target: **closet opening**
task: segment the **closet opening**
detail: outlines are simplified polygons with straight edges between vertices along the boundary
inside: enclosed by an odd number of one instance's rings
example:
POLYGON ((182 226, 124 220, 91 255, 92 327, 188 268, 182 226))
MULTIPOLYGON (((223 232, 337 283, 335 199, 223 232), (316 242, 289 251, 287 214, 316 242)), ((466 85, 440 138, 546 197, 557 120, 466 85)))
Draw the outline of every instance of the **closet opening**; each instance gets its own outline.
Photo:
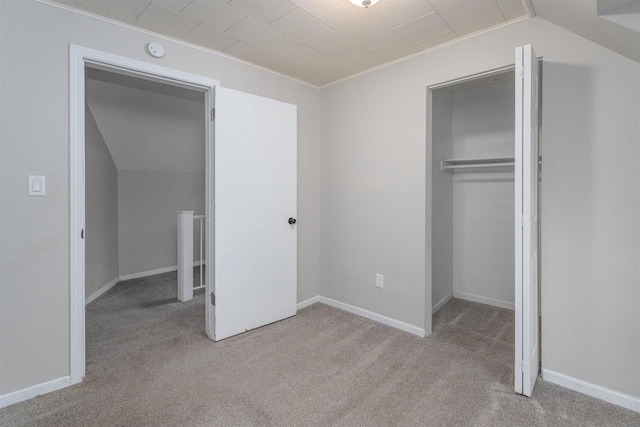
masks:
MULTIPOLYGON (((514 360, 522 356, 516 350, 521 344, 517 317, 523 308, 518 305, 518 266, 522 259, 522 246, 518 256, 517 245, 522 245, 522 231, 516 225, 520 200, 532 193, 523 186, 523 165, 527 159, 522 150, 525 125, 531 122, 524 119, 526 101, 536 92, 535 105, 536 110, 538 85, 537 66, 533 85, 525 83, 532 77, 524 78, 521 65, 508 67, 428 87, 427 150, 427 333, 431 330, 434 338, 482 355, 494 366, 503 366, 505 382, 513 382, 521 372, 516 372, 514 360)), ((519 301, 522 306, 537 304, 537 297, 533 303, 525 296, 519 301)), ((537 152, 537 121, 535 133, 537 152)), ((537 210, 537 189, 535 196, 537 210)))

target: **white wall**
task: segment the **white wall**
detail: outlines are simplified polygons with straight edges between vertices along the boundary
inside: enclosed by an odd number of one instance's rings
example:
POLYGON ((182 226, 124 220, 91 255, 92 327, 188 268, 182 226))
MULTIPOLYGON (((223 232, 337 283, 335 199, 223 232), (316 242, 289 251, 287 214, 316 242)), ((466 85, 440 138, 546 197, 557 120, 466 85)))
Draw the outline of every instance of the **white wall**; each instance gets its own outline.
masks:
POLYGON ((440 170, 440 160, 452 158, 453 149, 452 130, 452 102, 450 89, 446 88, 433 92, 432 99, 433 116, 432 121, 432 156, 430 160, 432 167, 432 198, 433 202, 432 221, 432 306, 441 306, 443 302, 453 294, 453 175, 449 172, 440 170))
MULTIPOLYGON (((514 182, 513 171, 506 170, 491 172, 454 173, 453 181, 453 295, 513 309, 515 291, 514 282, 515 275, 514 182)), ((452 96, 452 124, 453 158, 514 157, 515 83, 512 79, 484 86, 453 91, 452 96)))
POLYGON ((441 48, 323 89, 321 115, 321 294, 423 328, 426 308, 431 306, 432 292, 425 293, 425 280, 433 274, 425 268, 426 164, 426 86, 513 64, 515 46, 531 43, 544 59, 542 136, 544 190, 542 196, 542 362, 544 368, 640 398, 640 180, 640 120, 640 65, 537 17, 441 48), (385 290, 375 288, 374 278, 376 273, 385 273, 385 290))
MULTIPOLYGON (((205 207, 205 173, 170 172, 118 171, 119 231, 119 263, 121 276, 153 270, 177 265, 177 210, 190 210, 197 214, 203 214, 205 207)), ((194 261, 199 257, 199 221, 194 221, 194 261)))
POLYGON ((119 277, 118 252, 118 172, 90 109, 87 105, 85 111, 85 218, 85 292, 86 298, 90 296, 101 288, 119 277))
POLYGON ((298 105, 298 300, 305 300, 318 294, 319 260, 319 95, 317 90, 285 78, 210 52, 163 39, 166 55, 161 59, 152 59, 144 51, 145 44, 160 37, 33 1, 0 1, 0 25, 3 31, 0 49, 1 65, 1 109, 0 138, 2 142, 0 173, 0 232, 2 243, 0 258, 2 274, 0 317, 0 360, 0 395, 69 375, 69 169, 68 153, 69 135, 69 55, 69 43, 76 44, 217 79, 223 86, 298 105), (25 182, 28 174, 47 175, 47 197, 27 198, 25 182))

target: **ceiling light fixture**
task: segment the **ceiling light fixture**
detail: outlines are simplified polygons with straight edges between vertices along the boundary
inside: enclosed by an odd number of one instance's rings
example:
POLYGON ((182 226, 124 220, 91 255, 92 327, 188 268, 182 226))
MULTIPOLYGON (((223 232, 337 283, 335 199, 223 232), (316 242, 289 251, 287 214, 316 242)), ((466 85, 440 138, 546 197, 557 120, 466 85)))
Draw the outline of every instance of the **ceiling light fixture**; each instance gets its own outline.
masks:
POLYGON ((351 3, 355 5, 360 7, 367 8, 376 4, 379 0, 350 0, 351 3))

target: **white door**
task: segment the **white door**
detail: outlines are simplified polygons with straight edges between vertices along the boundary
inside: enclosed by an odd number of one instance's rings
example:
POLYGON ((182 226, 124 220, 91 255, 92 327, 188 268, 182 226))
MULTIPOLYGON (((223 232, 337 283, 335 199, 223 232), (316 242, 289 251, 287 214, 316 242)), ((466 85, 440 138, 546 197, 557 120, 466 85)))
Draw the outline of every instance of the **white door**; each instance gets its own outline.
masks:
POLYGON ((209 297, 206 304, 213 313, 213 340, 220 340, 295 315, 297 294, 297 228, 295 224, 297 203, 297 106, 228 89, 216 87, 215 115, 214 230, 214 283, 215 307, 209 297))
POLYGON ((539 99, 538 95, 539 73, 537 58, 531 44, 516 48, 516 93, 515 162, 516 271, 515 308, 516 347, 515 368, 515 391, 531 397, 539 369, 539 344, 538 297, 539 280, 538 275, 538 185, 539 181, 538 122, 539 99))

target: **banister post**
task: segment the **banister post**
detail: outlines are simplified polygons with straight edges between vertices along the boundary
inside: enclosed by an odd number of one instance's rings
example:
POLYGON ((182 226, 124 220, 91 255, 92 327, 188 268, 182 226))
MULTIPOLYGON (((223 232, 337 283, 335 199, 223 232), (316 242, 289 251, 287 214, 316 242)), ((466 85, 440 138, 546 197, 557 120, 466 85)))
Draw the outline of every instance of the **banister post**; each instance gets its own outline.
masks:
POLYGON ((193 296, 193 211, 178 211, 177 215, 178 219, 178 270, 177 274, 178 278, 177 292, 179 301, 183 302, 191 300, 193 296))

